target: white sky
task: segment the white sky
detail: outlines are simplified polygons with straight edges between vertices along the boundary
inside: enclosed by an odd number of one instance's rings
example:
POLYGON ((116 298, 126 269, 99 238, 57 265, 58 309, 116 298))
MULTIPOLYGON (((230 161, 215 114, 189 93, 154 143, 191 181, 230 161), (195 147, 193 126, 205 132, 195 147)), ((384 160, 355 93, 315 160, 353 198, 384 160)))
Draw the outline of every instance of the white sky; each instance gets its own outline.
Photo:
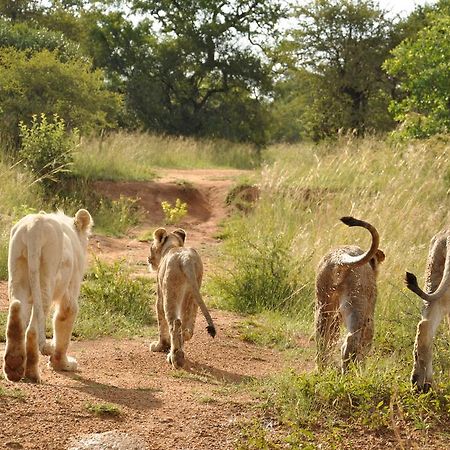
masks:
POLYGON ((379 4, 383 9, 388 10, 395 14, 400 14, 404 16, 408 14, 414 10, 417 5, 421 5, 422 6, 426 4, 432 4, 436 2, 436 0, 378 0, 379 4))

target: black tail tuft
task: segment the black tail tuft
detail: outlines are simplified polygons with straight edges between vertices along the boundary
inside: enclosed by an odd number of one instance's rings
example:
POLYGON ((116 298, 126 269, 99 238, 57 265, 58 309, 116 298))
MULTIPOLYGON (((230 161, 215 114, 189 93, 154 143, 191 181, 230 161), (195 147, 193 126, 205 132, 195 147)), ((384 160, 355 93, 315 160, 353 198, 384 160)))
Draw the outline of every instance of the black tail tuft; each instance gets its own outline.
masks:
POLYGON ((209 335, 214 338, 216 335, 216 331, 214 326, 207 326, 206 328, 209 335))
POLYGON ((360 220, 354 218, 350 216, 345 216, 340 219, 344 224, 345 224, 350 227, 359 226, 364 226, 364 222, 360 220))
POLYGON ((414 291, 415 288, 419 288, 418 287, 417 277, 412 273, 408 272, 406 272, 405 278, 405 282, 407 286, 409 289, 414 291))

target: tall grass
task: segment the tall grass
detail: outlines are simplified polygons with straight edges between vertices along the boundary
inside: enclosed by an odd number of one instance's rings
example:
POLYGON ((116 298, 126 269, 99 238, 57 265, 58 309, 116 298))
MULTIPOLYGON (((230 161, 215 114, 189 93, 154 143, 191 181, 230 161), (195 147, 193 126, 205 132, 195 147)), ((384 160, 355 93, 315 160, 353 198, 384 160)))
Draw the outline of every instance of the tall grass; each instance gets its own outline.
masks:
MULTIPOLYGON (((375 323, 376 334, 372 353, 356 384, 351 386, 337 375, 324 375, 325 379, 309 374, 298 380, 290 379, 285 383, 272 384, 274 397, 281 398, 286 409, 302 415, 289 416, 286 420, 297 424, 297 429, 323 423, 321 417, 336 414, 341 401, 347 397, 361 408, 346 410, 342 417, 360 417, 359 426, 379 416, 383 427, 389 419, 389 407, 397 386, 400 406, 410 416, 424 414, 433 402, 430 423, 448 420, 448 384, 438 385, 438 401, 435 397, 414 403, 415 396, 408 394, 415 328, 420 318, 421 301, 405 288, 403 280, 406 269, 422 275, 424 271, 430 238, 450 223, 450 212, 448 204, 450 189, 449 141, 433 140, 398 144, 374 139, 342 140, 335 143, 289 145, 276 145, 267 152, 276 162, 262 171, 260 182, 260 200, 251 213, 234 219, 228 224, 227 233, 230 237, 226 246, 227 266, 217 281, 226 307, 251 312, 266 307, 279 310, 294 318, 296 313, 304 320, 298 325, 305 333, 312 334, 315 271, 319 261, 325 253, 340 245, 355 244, 367 249, 370 244, 370 235, 364 229, 348 228, 339 221, 340 217, 350 215, 369 221, 378 228, 381 238, 380 246, 387 258, 380 268, 375 323), (325 407, 318 396, 325 386, 335 389, 325 407), (270 259, 277 269, 273 273, 279 284, 275 292, 269 270, 262 270, 269 265, 270 259), (346 396, 353 389, 357 389, 362 397, 356 399, 346 396), (283 392, 286 386, 291 386, 288 401, 283 392), (312 421, 304 423, 304 417, 310 417, 312 421), (387 371, 386 378, 380 375, 387 371)), ((441 327, 435 340, 435 377, 448 381, 450 368, 449 327, 441 327)), ((337 426, 330 423, 325 425, 330 432, 337 426)), ((413 427, 418 427, 420 421, 412 418, 413 427)))
POLYGON ((120 336, 131 336, 144 333, 146 328, 154 324, 153 307, 155 293, 152 281, 142 278, 133 278, 123 264, 119 261, 113 264, 109 264, 96 260, 93 266, 87 275, 82 287, 80 298, 80 310, 73 333, 78 338, 91 339, 101 336, 111 335, 120 336))
POLYGON ((377 313, 379 337, 387 351, 398 347, 399 342, 409 341, 420 312, 420 301, 403 287, 403 280, 405 269, 423 274, 430 237, 449 224, 450 212, 446 205, 450 190, 449 143, 442 141, 417 142, 406 145, 391 144, 375 139, 340 141, 334 144, 285 146, 281 145, 273 147, 269 151, 276 160, 275 164, 263 170, 260 181, 261 197, 254 211, 230 222, 227 230, 231 237, 226 248, 233 264, 222 280, 223 295, 231 307, 252 312, 261 305, 282 309, 307 308, 311 320, 315 270, 320 259, 328 251, 342 244, 355 244, 367 249, 370 237, 366 230, 345 227, 339 220, 340 216, 351 215, 369 221, 378 228, 381 238, 380 246, 387 255, 380 271, 377 313), (272 272, 279 285, 274 297, 272 272))
POLYGON ((182 169, 221 167, 245 169, 252 168, 258 165, 260 161, 258 154, 251 145, 233 143, 220 140, 198 140, 181 137, 168 137, 139 133, 131 133, 119 132, 100 138, 85 139, 80 146, 75 157, 74 169, 76 174, 91 179, 126 180, 149 180, 155 177, 154 168, 178 168, 182 169))
POLYGON ((33 178, 29 175, 12 166, 5 161, 0 160, 0 279, 6 279, 7 275, 7 255, 10 229, 15 219, 24 212, 40 208, 42 208, 42 197, 40 187, 33 182, 33 178))

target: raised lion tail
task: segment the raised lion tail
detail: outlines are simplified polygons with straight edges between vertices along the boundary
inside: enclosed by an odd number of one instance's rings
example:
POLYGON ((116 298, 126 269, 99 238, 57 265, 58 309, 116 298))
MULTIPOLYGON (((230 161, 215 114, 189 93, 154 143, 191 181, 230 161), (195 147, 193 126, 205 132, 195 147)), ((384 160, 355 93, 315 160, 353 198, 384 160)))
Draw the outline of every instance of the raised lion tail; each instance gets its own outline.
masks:
POLYGON ((9 381, 19 381, 25 374, 26 359, 25 346, 25 329, 22 319, 21 308, 21 304, 19 300, 13 300, 10 305, 6 330, 6 346, 4 358, 4 374, 9 381))
POLYGON ((378 249, 379 243, 380 238, 378 232, 374 226, 369 223, 349 216, 345 216, 340 219, 343 223, 350 227, 362 227, 368 230, 372 236, 372 240, 371 245, 368 251, 361 255, 357 256, 352 256, 347 254, 343 255, 341 263, 350 266, 356 267, 361 266, 367 263, 375 256, 378 249))

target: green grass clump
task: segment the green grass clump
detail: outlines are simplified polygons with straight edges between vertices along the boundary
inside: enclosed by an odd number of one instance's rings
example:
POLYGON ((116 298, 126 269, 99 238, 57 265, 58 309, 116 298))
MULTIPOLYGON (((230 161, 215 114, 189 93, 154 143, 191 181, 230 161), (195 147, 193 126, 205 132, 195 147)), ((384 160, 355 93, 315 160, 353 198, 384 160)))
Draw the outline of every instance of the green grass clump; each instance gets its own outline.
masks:
POLYGON ((266 347, 275 348, 280 350, 291 349, 297 349, 301 344, 299 343, 300 339, 305 340, 309 340, 309 338, 305 333, 309 324, 304 322, 302 316, 287 316, 286 314, 276 311, 266 311, 256 315, 247 317, 236 325, 238 336, 243 341, 266 347))
POLYGON ((371 366, 366 370, 355 368, 346 375, 342 375, 337 371, 331 369, 321 373, 296 374, 290 371, 263 382, 261 388, 262 396, 270 407, 275 409, 280 420, 292 430, 296 428, 323 429, 339 428, 343 430, 352 427, 364 426, 374 430, 390 429, 400 422, 406 427, 419 430, 437 427, 450 420, 450 379, 438 384, 438 388, 426 394, 418 394, 411 389, 406 371, 400 370, 394 363, 387 367, 378 360, 371 362, 371 366))
POLYGON ((142 211, 138 205, 138 199, 121 196, 116 200, 111 200, 104 198, 100 200, 97 207, 93 212, 93 216, 96 232, 102 234, 113 236, 121 236, 127 232, 131 227, 138 224, 142 216, 142 211))
POLYGON ((94 265, 82 286, 80 298, 80 310, 75 325, 73 335, 78 338, 91 339, 101 336, 131 336, 145 333, 155 322, 153 314, 153 308, 155 293, 153 282, 148 279, 131 277, 129 272, 121 262, 117 262, 112 265, 96 260, 94 265))
POLYGON ((24 392, 17 388, 10 389, 2 386, 0 386, 0 398, 2 397, 6 397, 15 398, 24 401, 26 397, 26 395, 24 392))
POLYGON ((105 417, 116 417, 121 416, 122 412, 121 408, 117 405, 110 403, 86 403, 86 409, 91 413, 98 416, 105 417))
POLYGON ((278 228, 276 222, 268 223, 266 228, 261 233, 258 229, 258 225, 252 220, 252 218, 234 221, 229 223, 224 234, 229 237, 225 243, 225 247, 232 265, 227 268, 225 272, 214 278, 213 286, 222 300, 221 306, 243 313, 255 314, 267 310, 289 311, 302 309, 302 305, 307 299, 305 293, 310 289, 296 275, 298 268, 291 252, 290 243, 293 238, 289 230, 278 228))

